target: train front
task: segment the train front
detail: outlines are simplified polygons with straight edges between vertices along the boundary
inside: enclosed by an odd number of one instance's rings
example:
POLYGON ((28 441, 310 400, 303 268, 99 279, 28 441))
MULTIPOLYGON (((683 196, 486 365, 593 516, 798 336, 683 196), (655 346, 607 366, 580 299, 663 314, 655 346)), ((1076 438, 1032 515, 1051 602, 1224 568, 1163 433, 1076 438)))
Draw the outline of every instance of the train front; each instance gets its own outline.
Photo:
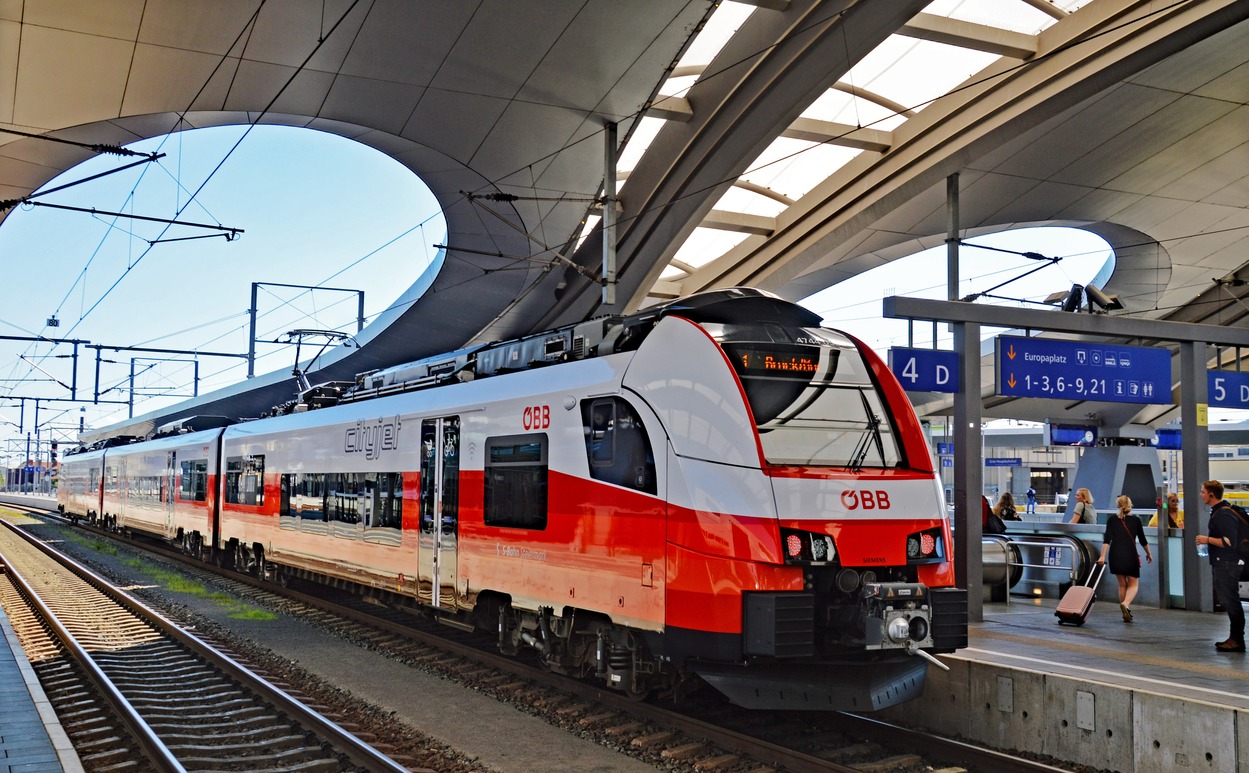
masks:
POLYGON ((790 303, 759 298, 735 312, 694 310, 683 320, 666 319, 662 346, 675 348, 664 377, 655 370, 644 384, 669 429, 671 442, 667 634, 670 654, 738 704, 750 708, 874 711, 919 696, 933 654, 967 646, 967 591, 955 588, 951 534, 939 480, 918 420, 902 388, 879 357, 853 338, 818 326, 818 318, 790 303))

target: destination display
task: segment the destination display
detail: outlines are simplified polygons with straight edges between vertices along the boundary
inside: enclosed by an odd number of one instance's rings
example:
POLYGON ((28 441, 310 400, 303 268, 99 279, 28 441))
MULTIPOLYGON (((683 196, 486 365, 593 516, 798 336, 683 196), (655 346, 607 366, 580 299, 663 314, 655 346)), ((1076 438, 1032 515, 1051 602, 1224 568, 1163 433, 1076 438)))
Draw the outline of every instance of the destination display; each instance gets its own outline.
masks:
POLYGON ((1010 336, 999 336, 996 341, 997 394, 1004 396, 1086 400, 1154 404, 1171 403, 1170 374, 1170 353, 1165 349, 1010 336))

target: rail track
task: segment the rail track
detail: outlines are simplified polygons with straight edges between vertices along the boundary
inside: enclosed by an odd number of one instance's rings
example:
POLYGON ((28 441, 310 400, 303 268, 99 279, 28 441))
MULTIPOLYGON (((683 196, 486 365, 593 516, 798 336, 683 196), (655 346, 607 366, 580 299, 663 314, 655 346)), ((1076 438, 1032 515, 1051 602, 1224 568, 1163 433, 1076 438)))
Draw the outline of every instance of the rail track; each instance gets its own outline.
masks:
POLYGON ((692 696, 674 705, 638 702, 590 684, 555 674, 495 652, 492 643, 347 594, 318 591, 316 595, 220 569, 145 542, 140 546, 184 565, 184 570, 204 577, 257 605, 296 615, 377 650, 543 716, 551 722, 597 738, 603 743, 632 750, 636 755, 676 771, 790 771, 797 773, 958 770, 1033 773, 1072 770, 854 715, 837 713, 744 712, 713 696, 692 696))
POLYGON ((5 567, 0 596, 37 674, 87 770, 385 771, 392 773, 410 770, 385 756, 212 645, 181 628, 78 563, 6 524, 0 530, 0 561, 5 567))

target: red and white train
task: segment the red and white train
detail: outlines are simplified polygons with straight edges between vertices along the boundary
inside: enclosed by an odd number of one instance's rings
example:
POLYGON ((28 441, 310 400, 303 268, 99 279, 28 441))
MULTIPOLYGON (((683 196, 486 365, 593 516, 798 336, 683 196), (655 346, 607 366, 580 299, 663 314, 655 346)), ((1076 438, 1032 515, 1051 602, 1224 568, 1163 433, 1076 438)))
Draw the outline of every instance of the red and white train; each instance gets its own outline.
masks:
POLYGON ((883 362, 860 341, 821 326, 811 311, 755 290, 706 292, 634 315, 595 320, 537 336, 457 352, 363 377, 337 401, 307 399, 272 417, 67 455, 62 464, 59 505, 65 513, 113 528, 152 535, 265 577, 300 577, 349 587, 391 603, 418 606, 451 624, 491 632, 505 652, 531 646, 553 670, 590 678, 635 695, 677 688, 695 674, 744 707, 873 710, 914 697, 922 690, 928 654, 966 646, 967 592, 955 587, 950 528, 930 452, 907 396, 883 362))

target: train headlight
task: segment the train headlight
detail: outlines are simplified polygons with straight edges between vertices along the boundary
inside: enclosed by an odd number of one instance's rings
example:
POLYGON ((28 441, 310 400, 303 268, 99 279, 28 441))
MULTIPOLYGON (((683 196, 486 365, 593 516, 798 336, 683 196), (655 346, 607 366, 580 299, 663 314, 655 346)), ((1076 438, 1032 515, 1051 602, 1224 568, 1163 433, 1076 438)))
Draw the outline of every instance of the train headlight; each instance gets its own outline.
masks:
POLYGON ((911 633, 909 621, 906 618, 898 616, 889 621, 887 628, 887 634, 890 640, 900 643, 908 641, 911 633))
POLYGON ((910 559, 920 558, 920 541, 916 536, 912 535, 907 538, 906 548, 907 556, 910 559))

